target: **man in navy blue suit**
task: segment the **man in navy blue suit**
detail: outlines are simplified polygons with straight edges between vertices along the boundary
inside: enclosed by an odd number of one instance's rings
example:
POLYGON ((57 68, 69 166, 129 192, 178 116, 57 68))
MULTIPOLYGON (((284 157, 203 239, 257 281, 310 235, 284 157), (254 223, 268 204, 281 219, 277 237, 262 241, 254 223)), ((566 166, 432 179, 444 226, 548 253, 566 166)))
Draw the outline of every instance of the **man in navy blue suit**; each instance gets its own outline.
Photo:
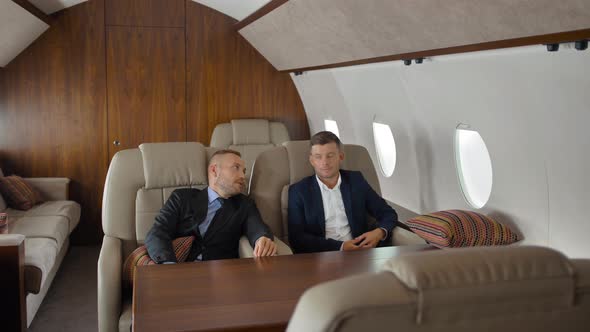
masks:
POLYGON ((290 186, 289 191, 288 218, 289 240, 292 249, 297 253, 344 250, 356 250, 384 245, 390 240, 392 230, 398 221, 397 213, 373 190, 360 172, 341 170, 340 165, 344 159, 341 143, 336 135, 327 131, 316 133, 310 140, 311 146, 309 160, 315 171, 315 175, 309 176, 290 186), (377 227, 371 230, 367 218, 367 212, 377 220, 377 227))

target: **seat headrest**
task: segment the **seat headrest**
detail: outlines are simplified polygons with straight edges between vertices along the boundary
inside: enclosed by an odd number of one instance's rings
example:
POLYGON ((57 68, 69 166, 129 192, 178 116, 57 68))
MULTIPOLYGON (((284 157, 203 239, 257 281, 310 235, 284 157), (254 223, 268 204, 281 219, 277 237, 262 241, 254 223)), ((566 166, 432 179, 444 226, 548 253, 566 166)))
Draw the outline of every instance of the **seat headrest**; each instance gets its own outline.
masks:
POLYGON ((310 141, 308 140, 304 140, 302 141, 291 141, 283 143, 283 145, 287 150, 289 162, 290 178, 290 183, 292 184, 297 182, 306 177, 314 174, 313 168, 310 164, 309 159, 310 145, 309 147, 310 141))
MULTIPOLYGON (((343 144, 343 149, 345 156, 341 168, 347 170, 360 171, 371 186, 377 193, 381 193, 377 175, 374 165, 366 148, 359 145, 343 144)), ((310 140, 304 140, 302 141, 290 141, 283 144, 287 150, 289 158, 290 176, 290 184, 295 183, 306 177, 314 174, 313 167, 309 164, 310 140)))
POLYGON ((270 144, 270 129, 268 120, 264 119, 240 119, 231 121, 233 132, 233 145, 258 144, 270 144))
POLYGON ((390 260, 383 266, 383 270, 391 272, 408 288, 417 291, 419 298, 417 317, 418 323, 423 319, 444 321, 451 317, 465 316, 473 318, 479 315, 486 315, 486 310, 493 307, 495 311, 506 314, 519 308, 526 308, 538 310, 551 310, 573 305, 575 296, 574 271, 570 262, 563 254, 548 248, 528 246, 522 247, 507 246, 505 247, 477 247, 407 253, 390 260))
POLYGON ((139 146, 142 155, 145 178, 145 189, 198 185, 207 185, 207 172, 208 154, 205 148, 201 143, 193 142, 171 142, 169 143, 144 143, 139 146))
POLYGON ((458 248, 447 250, 435 250, 424 252, 414 252, 393 258, 384 265, 383 269, 391 272, 410 289, 425 289, 463 287, 474 286, 499 282, 504 282, 573 276, 573 269, 568 259, 561 253, 548 248, 531 246, 514 247, 509 245, 500 247, 482 247, 458 248))
POLYGON ((381 194, 379 182, 376 169, 367 149, 363 146, 350 144, 343 144, 343 150, 345 154, 345 158, 341 166, 342 169, 360 171, 376 193, 381 194))

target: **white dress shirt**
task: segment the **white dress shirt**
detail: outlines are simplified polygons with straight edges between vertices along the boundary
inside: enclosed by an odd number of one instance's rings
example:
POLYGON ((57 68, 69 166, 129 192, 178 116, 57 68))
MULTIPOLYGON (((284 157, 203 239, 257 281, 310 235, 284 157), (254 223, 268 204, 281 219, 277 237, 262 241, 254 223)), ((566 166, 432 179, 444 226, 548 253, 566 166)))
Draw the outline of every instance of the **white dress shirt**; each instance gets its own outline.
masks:
MULTIPOLYGON (((353 239, 349 223, 346 214, 340 189, 341 183, 341 176, 339 172, 337 184, 331 189, 321 181, 316 174, 316 179, 319 185, 323 204, 325 219, 325 235, 326 239, 332 239, 340 241, 347 241, 353 239)), ((385 231, 385 236, 381 239, 383 240, 387 238, 388 232, 385 228, 380 228, 385 231)), ((340 249, 342 251, 342 245, 340 249)))
POLYGON ((331 189, 320 180, 316 174, 316 179, 319 185, 321 193, 325 218, 325 235, 326 239, 332 239, 340 241, 345 241, 350 240, 353 238, 343 202, 342 195, 340 190, 341 180, 340 174, 338 174, 338 180, 336 185, 331 189))

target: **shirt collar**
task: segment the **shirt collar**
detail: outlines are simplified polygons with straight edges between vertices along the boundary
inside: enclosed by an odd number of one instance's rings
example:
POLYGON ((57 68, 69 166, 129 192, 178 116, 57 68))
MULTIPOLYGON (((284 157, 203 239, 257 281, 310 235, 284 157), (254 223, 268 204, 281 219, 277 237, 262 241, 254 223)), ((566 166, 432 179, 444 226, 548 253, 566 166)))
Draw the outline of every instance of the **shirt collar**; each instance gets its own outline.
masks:
POLYGON ((221 196, 210 187, 207 187, 208 195, 208 203, 210 203, 214 201, 221 196))
POLYGON ((339 171, 338 176, 338 180, 335 186, 331 189, 325 184, 321 181, 317 175, 315 176, 318 183, 320 187, 320 189, 325 190, 329 190, 327 191, 334 190, 338 190, 340 186, 341 182, 341 175, 339 171))

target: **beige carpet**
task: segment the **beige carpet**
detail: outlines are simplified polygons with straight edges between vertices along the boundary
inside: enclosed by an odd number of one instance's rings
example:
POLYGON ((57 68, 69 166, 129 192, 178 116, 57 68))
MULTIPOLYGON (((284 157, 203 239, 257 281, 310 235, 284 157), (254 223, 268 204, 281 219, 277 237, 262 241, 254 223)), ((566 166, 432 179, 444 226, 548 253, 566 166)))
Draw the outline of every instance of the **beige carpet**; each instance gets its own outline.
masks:
POLYGON ((100 248, 96 246, 72 246, 66 255, 61 267, 56 276, 28 331, 32 332, 51 331, 61 331, 66 332, 75 331, 84 332, 97 331, 97 264, 100 248))

